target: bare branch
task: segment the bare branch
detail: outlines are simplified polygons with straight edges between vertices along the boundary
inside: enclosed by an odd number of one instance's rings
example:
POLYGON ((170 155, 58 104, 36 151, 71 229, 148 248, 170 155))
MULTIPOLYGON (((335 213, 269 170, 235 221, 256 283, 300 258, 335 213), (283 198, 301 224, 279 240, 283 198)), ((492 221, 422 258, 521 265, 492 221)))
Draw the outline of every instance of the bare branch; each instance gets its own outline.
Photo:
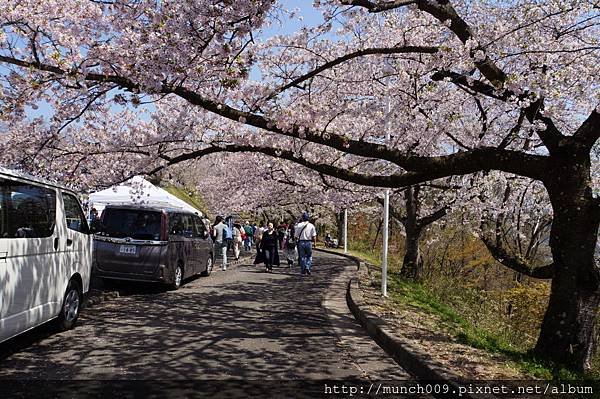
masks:
POLYGON ((482 235, 481 239, 494 258, 500 262, 503 265, 515 271, 536 279, 549 279, 553 278, 555 271, 555 267, 554 263, 545 266, 535 267, 519 256, 514 256, 504 249, 502 245, 498 245, 484 235, 482 235))

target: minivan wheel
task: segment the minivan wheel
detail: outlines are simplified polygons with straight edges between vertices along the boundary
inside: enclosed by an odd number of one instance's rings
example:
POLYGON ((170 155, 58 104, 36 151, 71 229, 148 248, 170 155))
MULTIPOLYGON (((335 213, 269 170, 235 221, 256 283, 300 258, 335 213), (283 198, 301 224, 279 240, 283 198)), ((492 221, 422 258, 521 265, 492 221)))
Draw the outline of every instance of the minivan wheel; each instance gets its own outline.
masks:
POLYGON ((181 287, 181 283, 183 279, 183 269, 181 265, 177 265, 174 271, 174 274, 173 281, 170 286, 172 290, 176 290, 181 287))
POLYGON ((206 263, 206 267, 205 271, 202 272, 201 275, 202 276, 206 277, 210 275, 212 271, 213 267, 213 262, 212 255, 210 255, 207 260, 206 263))
POLYGON ((63 299, 61 310, 57 321, 59 330, 64 331, 72 329, 78 318, 81 300, 81 290, 78 283, 72 279, 69 283, 63 299))

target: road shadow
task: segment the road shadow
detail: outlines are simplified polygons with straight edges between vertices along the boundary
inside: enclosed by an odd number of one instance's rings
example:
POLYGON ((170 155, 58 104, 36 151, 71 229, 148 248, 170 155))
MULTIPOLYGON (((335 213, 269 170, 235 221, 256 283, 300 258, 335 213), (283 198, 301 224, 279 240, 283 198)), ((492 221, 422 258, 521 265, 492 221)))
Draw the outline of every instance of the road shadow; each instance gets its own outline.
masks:
MULTIPOLYGON (((240 278, 222 281, 215 278, 201 278, 186 285, 198 287, 169 292, 157 291, 152 286, 133 291, 129 296, 118 298, 99 307, 88 309, 81 317, 81 325, 69 332, 33 339, 28 348, 0 358, 0 378, 91 379, 127 380, 131 379, 160 380, 233 379, 251 381, 343 378, 357 376, 358 372, 349 360, 349 355, 338 343, 327 315, 321 304, 334 277, 350 266, 346 259, 319 254, 315 259, 314 274, 304 278, 286 265, 266 274, 260 266, 238 266, 240 278)), ((1 344, 0 353, 7 350, 1 344)))

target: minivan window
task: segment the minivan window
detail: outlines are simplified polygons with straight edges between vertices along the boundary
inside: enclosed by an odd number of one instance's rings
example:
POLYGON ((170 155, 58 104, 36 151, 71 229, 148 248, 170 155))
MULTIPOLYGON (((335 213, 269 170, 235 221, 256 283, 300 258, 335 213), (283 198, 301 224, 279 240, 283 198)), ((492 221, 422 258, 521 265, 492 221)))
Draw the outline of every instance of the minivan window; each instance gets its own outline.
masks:
POLYGON ((53 233, 55 224, 56 206, 56 194, 55 190, 43 187, 36 186, 21 182, 0 178, 0 237, 5 238, 31 238, 50 237, 53 233))
POLYGON ((170 230, 171 234, 175 235, 179 235, 187 237, 192 237, 194 229, 192 215, 175 213, 170 215, 169 220, 170 230))
POLYGON ((109 209, 104 210, 102 217, 102 227, 99 235, 107 236, 117 238, 129 238, 143 240, 160 240, 161 222, 161 212, 157 211, 140 210, 132 209, 109 209))
POLYGON ((194 237, 199 237, 204 238, 207 230, 205 225, 201 218, 197 216, 193 216, 194 222, 194 227, 195 225, 194 232, 194 237))
POLYGON ((63 195, 65 210, 66 224, 69 229, 80 232, 87 233, 88 231, 87 221, 79 204, 77 198, 70 194, 63 193, 63 195))

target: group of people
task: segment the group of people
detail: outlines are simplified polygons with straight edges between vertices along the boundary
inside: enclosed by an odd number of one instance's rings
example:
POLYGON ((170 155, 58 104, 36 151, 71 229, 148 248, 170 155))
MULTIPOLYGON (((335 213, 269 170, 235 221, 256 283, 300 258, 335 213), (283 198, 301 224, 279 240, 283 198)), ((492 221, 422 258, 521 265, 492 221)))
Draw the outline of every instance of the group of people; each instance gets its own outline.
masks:
POLYGON ((239 258, 242 247, 247 251, 251 250, 252 246, 256 246, 257 252, 254 264, 264 263, 266 271, 271 272, 274 266, 280 266, 279 250, 283 251, 285 257, 290 268, 297 262, 300 267, 300 275, 310 275, 312 264, 312 247, 316 239, 316 227, 311 223, 309 214, 304 211, 298 223, 291 222, 280 224, 276 230, 273 223, 264 224, 260 226, 247 222, 243 223, 234 223, 231 230, 220 215, 216 219, 212 231, 215 253, 221 253, 223 261, 221 270, 227 270, 227 250, 231 244, 234 253, 235 259, 239 258))
POLYGON ((255 236, 257 244, 257 253, 254 264, 264 263, 266 270, 271 273, 273 266, 280 266, 279 250, 283 250, 288 264, 291 268, 297 260, 300 267, 300 271, 302 275, 310 275, 312 264, 312 247, 316 239, 316 230, 314 225, 310 221, 309 213, 304 212, 300 220, 296 225, 292 220, 290 223, 281 225, 276 232, 273 223, 268 223, 266 229, 259 231, 255 236))

